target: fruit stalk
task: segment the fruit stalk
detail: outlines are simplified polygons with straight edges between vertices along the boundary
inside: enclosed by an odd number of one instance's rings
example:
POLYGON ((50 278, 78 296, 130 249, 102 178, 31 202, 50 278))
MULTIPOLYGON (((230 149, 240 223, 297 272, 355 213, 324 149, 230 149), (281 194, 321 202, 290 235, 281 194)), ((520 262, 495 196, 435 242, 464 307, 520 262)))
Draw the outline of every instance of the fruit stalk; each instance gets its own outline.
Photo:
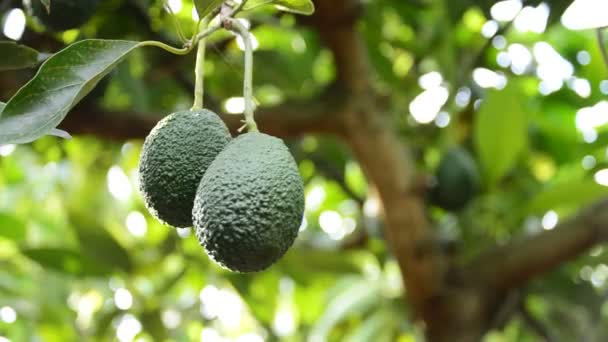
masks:
POLYGON ((224 26, 241 36, 245 46, 244 61, 244 80, 243 91, 245 103, 245 123, 249 132, 258 132, 257 124, 255 123, 254 116, 253 88, 252 84, 253 64, 253 49, 250 34, 247 28, 238 20, 231 18, 226 18, 224 21, 224 26))
MULTIPOLYGON (((195 68, 195 80, 194 99, 194 103, 191 110, 196 110, 203 109, 204 101, 204 66, 206 46, 206 38, 201 38, 198 42, 196 61, 195 68)), ((203 28, 207 28, 207 21, 205 18, 201 23, 203 28)))

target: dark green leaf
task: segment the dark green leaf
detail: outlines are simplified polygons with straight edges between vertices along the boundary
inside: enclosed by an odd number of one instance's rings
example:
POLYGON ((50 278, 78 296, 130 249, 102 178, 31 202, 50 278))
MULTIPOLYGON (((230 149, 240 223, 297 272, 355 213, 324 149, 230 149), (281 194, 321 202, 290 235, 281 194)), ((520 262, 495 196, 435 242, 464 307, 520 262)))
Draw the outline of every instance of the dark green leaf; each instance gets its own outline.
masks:
POLYGON ((224 0, 194 0, 195 7, 197 11, 199 18, 202 19, 209 14, 222 5, 223 1, 224 0))
POLYGON ((109 268, 96 262, 88 257, 74 250, 59 248, 27 248, 20 251, 26 256, 39 264, 46 269, 58 271, 64 273, 80 276, 99 276, 106 275, 110 272, 109 268))
POLYGON ((39 53, 38 51, 26 46, 17 44, 11 41, 0 41, 0 49, 1 53, 0 64, 0 71, 21 69, 35 66, 44 60, 48 55, 39 53))
POLYGON ((76 231, 83 253, 100 263, 128 272, 132 270, 132 264, 128 253, 103 227, 97 227, 83 228, 81 227, 76 231))
POLYGON ((0 117, 0 144, 13 143, 27 143, 47 134, 63 120, 70 109, 95 87, 96 83, 102 78, 131 51, 138 46, 138 42, 111 40, 83 40, 67 47, 50 58, 42 65, 36 76, 23 87, 9 100, 0 117))
POLYGON ((26 227, 24 223, 13 216, 5 213, 0 213, 0 236, 13 240, 17 241, 21 241, 25 238, 26 234, 26 227))
POLYGON ((523 101, 526 97, 520 93, 518 85, 512 82, 504 90, 490 90, 483 101, 474 121, 474 133, 475 145, 484 174, 487 183, 491 185, 500 180, 515 164, 527 145, 527 129, 528 115, 523 101))

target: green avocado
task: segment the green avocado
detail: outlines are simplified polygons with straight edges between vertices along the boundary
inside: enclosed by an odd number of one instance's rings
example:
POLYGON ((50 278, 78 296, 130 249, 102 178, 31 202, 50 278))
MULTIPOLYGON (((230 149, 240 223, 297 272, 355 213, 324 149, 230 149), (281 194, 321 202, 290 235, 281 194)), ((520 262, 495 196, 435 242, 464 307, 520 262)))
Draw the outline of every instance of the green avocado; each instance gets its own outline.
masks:
POLYGON ((472 198, 476 195, 479 190, 480 184, 480 177, 478 168, 476 163, 468 151, 460 147, 456 147, 448 150, 440 162, 435 175, 436 183, 431 190, 430 194, 432 203, 444 209, 451 211, 459 210, 465 207, 472 198))
POLYGON ((45 7, 40 0, 31 0, 32 14, 37 17, 42 24, 53 31, 63 31, 80 27, 90 19, 95 13, 100 0, 50 0, 50 13, 45 7))
POLYGON ((152 130, 145 140, 140 157, 139 168, 139 187, 146 206, 153 215, 161 221, 176 227, 192 227, 192 210, 197 188, 202 176, 215 158, 231 139, 230 134, 226 126, 214 112, 204 110, 176 112, 162 119, 152 130))
POLYGON ((197 237, 211 258, 224 267, 237 272, 251 272, 260 271, 268 267, 279 259, 293 243, 297 236, 304 212, 304 193, 303 184, 296 163, 282 140, 265 134, 256 132, 242 135, 233 140, 215 159, 203 177, 198 189, 192 214, 197 237))

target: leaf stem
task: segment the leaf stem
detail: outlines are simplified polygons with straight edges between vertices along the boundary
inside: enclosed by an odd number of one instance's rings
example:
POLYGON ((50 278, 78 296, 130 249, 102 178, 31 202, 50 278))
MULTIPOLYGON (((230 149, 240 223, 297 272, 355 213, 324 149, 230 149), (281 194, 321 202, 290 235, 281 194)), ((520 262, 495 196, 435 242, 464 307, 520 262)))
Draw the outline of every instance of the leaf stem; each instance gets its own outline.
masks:
POLYGON ((191 44, 187 45, 183 48, 176 48, 167 44, 157 41, 149 40, 151 41, 143 41, 138 44, 139 47, 147 46, 151 46, 160 48, 171 53, 178 55, 185 55, 192 51, 193 47, 193 45, 191 44))
POLYGON ((258 132, 257 124, 254 119, 254 113, 253 90, 252 82, 253 66, 253 49, 250 34, 248 30, 240 21, 233 18, 225 18, 223 23, 226 28, 233 31, 241 36, 245 46, 244 61, 244 75, 243 94, 245 102, 245 123, 249 132, 258 132))

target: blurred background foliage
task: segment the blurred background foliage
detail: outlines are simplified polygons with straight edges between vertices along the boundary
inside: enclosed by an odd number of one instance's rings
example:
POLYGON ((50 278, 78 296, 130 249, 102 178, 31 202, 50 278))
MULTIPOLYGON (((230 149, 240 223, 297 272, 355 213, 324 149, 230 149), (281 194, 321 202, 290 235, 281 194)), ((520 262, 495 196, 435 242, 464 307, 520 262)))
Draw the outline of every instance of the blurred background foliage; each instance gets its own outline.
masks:
MULTIPOLYGON (((69 141, 49 136, 27 145, 0 146, 0 337, 0 341, 99 341, 104 340, 137 341, 412 341, 422 339, 420 329, 411 323, 398 267, 383 240, 380 202, 346 147, 333 136, 309 136, 288 140, 306 185, 306 213, 297 242, 282 261, 264 272, 244 275, 227 272, 209 261, 190 230, 164 227, 148 214, 137 191, 135 175, 142 139, 118 142, 92 136, 77 136, 69 141)), ((375 74, 374 81, 400 134, 413 145, 420 171, 432 174, 446 151, 457 144, 472 153, 482 174, 481 190, 464 209, 453 213, 429 204, 428 213, 439 232, 468 258, 495 243, 504 243, 514 236, 547 230, 588 203, 608 193, 607 145, 608 75, 592 31, 570 31, 559 20, 569 2, 441 0, 366 0, 358 27, 364 35, 375 74)), ((519 314, 486 337, 486 341, 539 341, 551 336, 561 341, 608 341, 608 252, 599 247, 522 289, 519 314)), ((273 106, 292 99, 311 99, 334 81, 335 68, 331 53, 321 44, 321 37, 300 18, 263 7, 248 15, 255 41, 255 96, 260 106, 273 106)), ((18 1, 0 1, 3 35, 49 53, 77 40, 93 37, 136 40, 157 39, 178 44, 173 21, 158 0, 103 0, 94 17, 79 29, 62 32, 48 32, 18 1)), ((193 55, 180 59, 154 49, 137 51, 114 71, 83 103, 107 111, 130 110, 156 117, 191 106, 193 55)), ((231 113, 242 107, 242 54, 237 41, 225 32, 212 37, 206 67, 206 90, 212 101, 231 113)), ((0 100, 5 101, 34 74, 34 70, 0 72, 0 100)), ((168 0, 187 36, 193 33, 195 20, 191 0, 168 0)))

